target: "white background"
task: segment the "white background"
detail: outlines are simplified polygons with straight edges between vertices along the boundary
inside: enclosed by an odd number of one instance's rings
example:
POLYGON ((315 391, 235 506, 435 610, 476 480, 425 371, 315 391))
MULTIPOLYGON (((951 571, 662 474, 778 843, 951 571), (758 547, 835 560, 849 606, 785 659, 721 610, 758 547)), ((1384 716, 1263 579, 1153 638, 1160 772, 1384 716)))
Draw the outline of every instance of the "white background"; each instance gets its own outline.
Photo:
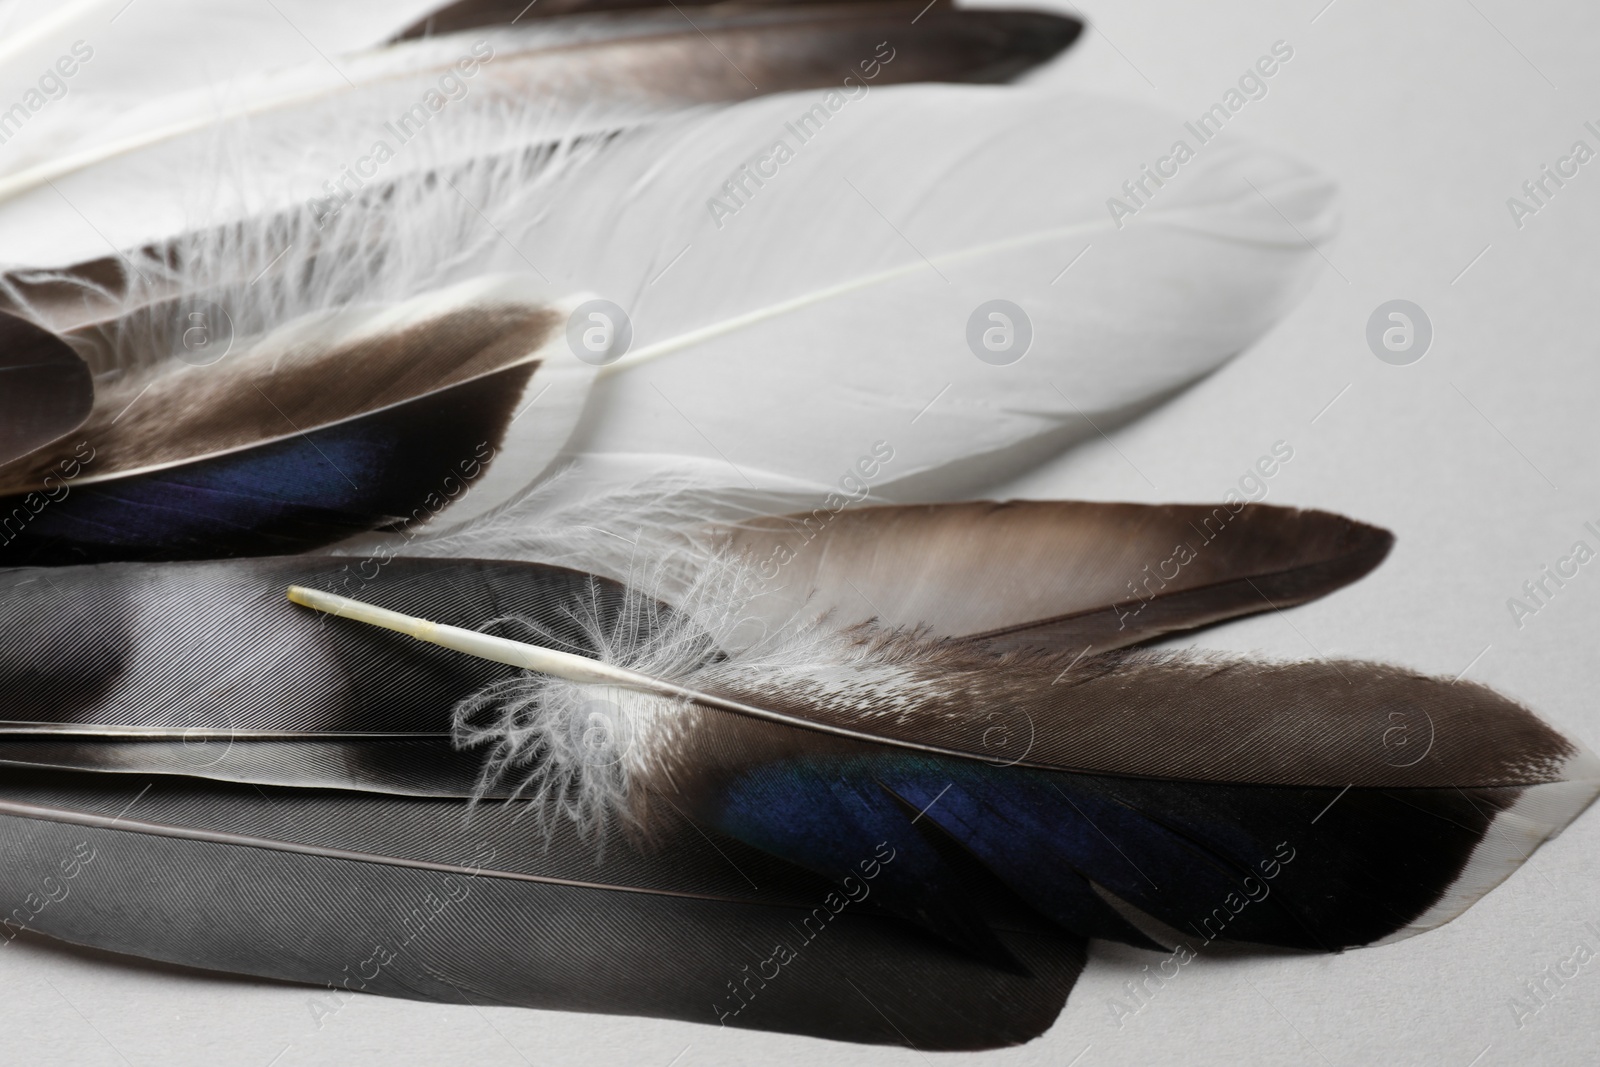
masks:
MULTIPOLYGON (((1336 510, 1395 530, 1399 544, 1377 573, 1325 602, 1208 631, 1196 643, 1287 656, 1378 657, 1451 678, 1463 671, 1527 703, 1574 737, 1600 744, 1595 635, 1600 632, 1600 563, 1592 564, 1519 629, 1506 601, 1582 537, 1586 519, 1600 524, 1600 472, 1595 465, 1595 238, 1600 235, 1600 160, 1590 164, 1519 231, 1505 200, 1581 138, 1600 149, 1582 121, 1600 119, 1599 12, 1580 3, 1455 0, 1285 2, 1125 0, 1089 8, 1093 31, 1041 81, 1150 100, 1193 119, 1280 38, 1296 54, 1227 128, 1289 150, 1333 176, 1342 187, 1345 227, 1310 298, 1264 340, 1212 377, 1142 420, 1083 446, 995 495, 1157 501, 1215 501, 1281 438, 1295 455, 1270 482, 1268 501, 1336 510), (1436 330, 1431 351, 1411 367, 1381 364, 1363 339, 1368 314, 1393 297, 1420 303, 1436 330)), ((1445 928, 1394 946, 1330 956, 1202 956, 1119 1029, 1107 1005, 1125 979, 1158 956, 1095 944, 1088 967, 1054 1029, 1025 1047, 981 1055, 931 1055, 649 1020, 501 1009, 454 1008, 359 996, 318 1030, 307 990, 128 966, 19 940, 0 952, 0 980, 9 998, 0 1049, 6 1062, 143 1063, 630 1064, 1022 1064, 1054 1067, 1158 1063, 1494 1064, 1594 1062, 1594 1024, 1600 1017, 1600 963, 1592 964, 1519 1029, 1509 1003, 1525 978, 1567 956, 1600 915, 1600 813, 1589 812, 1495 892, 1445 928)))

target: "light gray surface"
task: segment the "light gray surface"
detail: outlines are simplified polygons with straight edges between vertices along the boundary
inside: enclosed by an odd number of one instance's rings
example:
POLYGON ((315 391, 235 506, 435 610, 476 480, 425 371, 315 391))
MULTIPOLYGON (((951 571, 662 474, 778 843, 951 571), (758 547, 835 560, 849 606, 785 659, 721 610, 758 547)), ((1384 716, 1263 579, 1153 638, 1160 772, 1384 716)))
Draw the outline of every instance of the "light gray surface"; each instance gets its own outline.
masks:
MULTIPOLYGON (((1593 636, 1600 631, 1600 562, 1590 564, 1519 630, 1505 602, 1581 537, 1600 547, 1582 523, 1600 520, 1592 282, 1600 233, 1600 160, 1589 165, 1519 232, 1505 200, 1580 137, 1600 149, 1582 121, 1600 118, 1597 12, 1579 3, 1438 0, 1390 6, 1367 0, 1269 2, 1130 0, 1088 10, 1100 27, 1049 80, 1157 101, 1190 118, 1221 96, 1248 64, 1282 38, 1296 56, 1229 127, 1290 149, 1338 178, 1344 190, 1345 234, 1326 252, 1331 265, 1306 303, 1252 351, 1168 406, 1014 484, 1015 495, 1147 500, 1217 500, 1278 439, 1296 454, 1270 482, 1269 501, 1335 509, 1394 529, 1400 540, 1388 563, 1359 585, 1316 605, 1213 630, 1199 644, 1287 656, 1378 656, 1449 677, 1463 671, 1526 702, 1577 738, 1600 743, 1593 636), (1381 364, 1363 339, 1368 314, 1393 297, 1420 303, 1436 327, 1432 350, 1412 367, 1381 364)), ((664 1022, 504 1009, 451 1008, 358 997, 317 1028, 311 991, 126 968, 17 941, 0 951, 0 977, 9 999, 0 1052, 4 1063, 477 1064, 908 1064, 938 1062, 1089 1067, 1128 1063, 1514 1064, 1594 1062, 1593 1023, 1600 1011, 1600 962, 1591 963, 1519 1029, 1509 1002, 1526 978, 1568 956, 1579 939, 1600 949, 1600 901, 1600 812, 1589 812, 1494 893, 1446 928, 1398 945, 1332 957, 1200 958, 1119 1029, 1108 1003, 1153 955, 1098 946, 1066 1010, 1050 1033, 1023 1048, 980 1056, 931 1056, 664 1022)))

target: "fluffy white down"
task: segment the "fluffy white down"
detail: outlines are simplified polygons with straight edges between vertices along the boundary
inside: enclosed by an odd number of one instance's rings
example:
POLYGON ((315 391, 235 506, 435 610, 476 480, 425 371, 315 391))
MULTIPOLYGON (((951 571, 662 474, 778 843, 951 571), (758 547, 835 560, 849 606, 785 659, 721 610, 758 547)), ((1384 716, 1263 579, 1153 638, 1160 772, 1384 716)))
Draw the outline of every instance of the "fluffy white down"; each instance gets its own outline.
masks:
MULTIPOLYGON (((605 603, 607 594, 597 581, 567 613, 603 662, 693 689, 754 682, 779 687, 791 683, 813 690, 847 689, 899 694, 894 706, 916 697, 917 678, 898 666, 877 661, 865 627, 837 630, 823 617, 798 615, 778 627, 761 620, 749 608, 763 593, 763 581, 748 562, 703 545, 635 564, 618 611, 605 603), (666 607, 660 598, 669 592, 676 607, 666 607), (721 652, 725 648, 741 649, 735 657, 721 652)), ((571 819, 581 830, 595 835, 610 823, 640 829, 639 788, 671 784, 672 756, 680 740, 706 717, 729 714, 622 687, 576 683, 531 672, 487 686, 455 707, 453 723, 457 746, 485 749, 485 767, 477 791, 527 801, 533 820, 547 831, 556 818, 571 819)), ((525 618, 506 616, 485 627, 515 639, 559 647, 564 643, 547 627, 525 618)), ((874 713, 893 712, 874 701, 874 713)))

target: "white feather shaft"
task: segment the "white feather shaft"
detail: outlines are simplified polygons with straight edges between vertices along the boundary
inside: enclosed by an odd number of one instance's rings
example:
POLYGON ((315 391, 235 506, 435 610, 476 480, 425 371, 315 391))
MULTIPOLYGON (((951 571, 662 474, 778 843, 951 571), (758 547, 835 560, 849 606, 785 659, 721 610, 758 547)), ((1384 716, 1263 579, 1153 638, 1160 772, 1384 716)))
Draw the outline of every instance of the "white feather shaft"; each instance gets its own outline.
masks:
MULTIPOLYGON (((286 592, 291 602, 340 617, 398 632, 422 641, 484 659, 558 677, 575 683, 629 688, 732 713, 745 715, 798 728, 888 746, 988 762, 984 757, 963 750, 923 744, 797 717, 731 700, 581 656, 435 622, 338 595, 299 586, 290 586, 286 592)), ((1032 766, 1025 761, 1013 761, 1008 765, 1032 766)))
POLYGON ((680 687, 585 657, 408 615, 342 596, 299 586, 290 586, 287 595, 292 602, 324 612, 405 634, 419 640, 488 660, 556 676, 576 683, 617 685, 673 696, 684 695, 680 687))

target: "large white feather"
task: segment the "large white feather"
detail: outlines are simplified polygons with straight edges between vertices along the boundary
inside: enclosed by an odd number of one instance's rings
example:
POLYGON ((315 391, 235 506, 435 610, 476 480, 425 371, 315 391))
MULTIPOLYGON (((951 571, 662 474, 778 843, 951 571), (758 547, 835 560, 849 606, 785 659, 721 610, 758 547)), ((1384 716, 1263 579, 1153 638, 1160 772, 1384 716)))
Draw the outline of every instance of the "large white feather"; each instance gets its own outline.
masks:
POLYGON ((795 94, 745 103, 702 121, 641 131, 611 155, 597 180, 581 180, 522 244, 556 282, 602 293, 630 311, 635 351, 605 372, 572 447, 579 459, 671 453, 724 461, 730 487, 793 478, 835 483, 880 439, 895 450, 873 484, 921 494, 960 490, 949 475, 965 465, 967 485, 999 476, 1021 445, 1042 437, 1057 446, 1207 373, 1268 329, 1301 295, 1320 262, 1315 248, 1335 231, 1332 186, 1308 167, 1242 141, 1207 144, 1136 216, 1117 226, 1107 205, 1126 180, 1172 147, 1183 126, 1166 114, 1110 100, 994 88, 923 86, 883 89, 842 104, 820 132, 801 145, 791 128, 824 94, 795 94), (1033 347, 1009 367, 986 364, 968 347, 968 322, 980 305, 997 297, 1018 304, 1032 321, 1033 347), (783 139, 795 155, 727 217, 707 205, 741 164, 767 155, 783 139))
MULTIPOLYGON (((1005 88, 918 85, 842 93, 789 93, 634 127, 581 153, 554 153, 564 166, 540 177, 536 197, 521 183, 485 181, 514 146, 565 142, 632 120, 611 112, 578 112, 554 98, 521 108, 471 96, 403 148, 368 192, 340 212, 340 227, 356 226, 369 209, 394 218, 392 188, 419 189, 453 209, 422 213, 443 220, 450 249, 474 248, 472 262, 454 261, 452 272, 539 272, 554 295, 595 292, 623 307, 633 332, 632 351, 604 370, 569 449, 579 483, 600 492, 647 480, 691 461, 721 474, 706 487, 761 492, 807 486, 817 504, 873 491, 889 499, 952 496, 1004 476, 1204 375, 1267 330, 1304 290, 1336 225, 1331 185, 1305 166, 1240 140, 1207 143, 1130 218, 1115 219, 1107 203, 1185 133, 1175 118, 1115 100, 1005 88), (982 304, 998 297, 1022 307, 1034 334, 1026 356, 1003 367, 981 360, 968 343, 969 322, 982 304), (766 173, 760 184, 738 173, 748 163, 766 173), (462 242, 462 222, 482 240, 462 242)), ((232 131, 241 139, 228 177, 244 193, 229 206, 283 204, 300 219, 333 160, 367 143, 354 131, 378 127, 417 87, 391 78, 342 106, 284 113, 232 131), (252 177, 240 160, 275 159, 270 181, 252 177)), ((91 202, 112 214, 119 178, 149 188, 181 147, 170 143, 73 176, 91 202)), ((222 272, 242 281, 255 277, 270 242, 256 241, 252 261, 222 272)), ((409 250, 428 247, 428 222, 403 227, 409 250)), ((6 212, 0 259, 12 258, 15 213, 6 212)), ((213 170, 193 176, 202 190, 220 186, 213 170)), ((167 211, 182 218, 185 198, 168 194, 167 211)), ((441 528, 460 529, 447 511, 441 528)))

